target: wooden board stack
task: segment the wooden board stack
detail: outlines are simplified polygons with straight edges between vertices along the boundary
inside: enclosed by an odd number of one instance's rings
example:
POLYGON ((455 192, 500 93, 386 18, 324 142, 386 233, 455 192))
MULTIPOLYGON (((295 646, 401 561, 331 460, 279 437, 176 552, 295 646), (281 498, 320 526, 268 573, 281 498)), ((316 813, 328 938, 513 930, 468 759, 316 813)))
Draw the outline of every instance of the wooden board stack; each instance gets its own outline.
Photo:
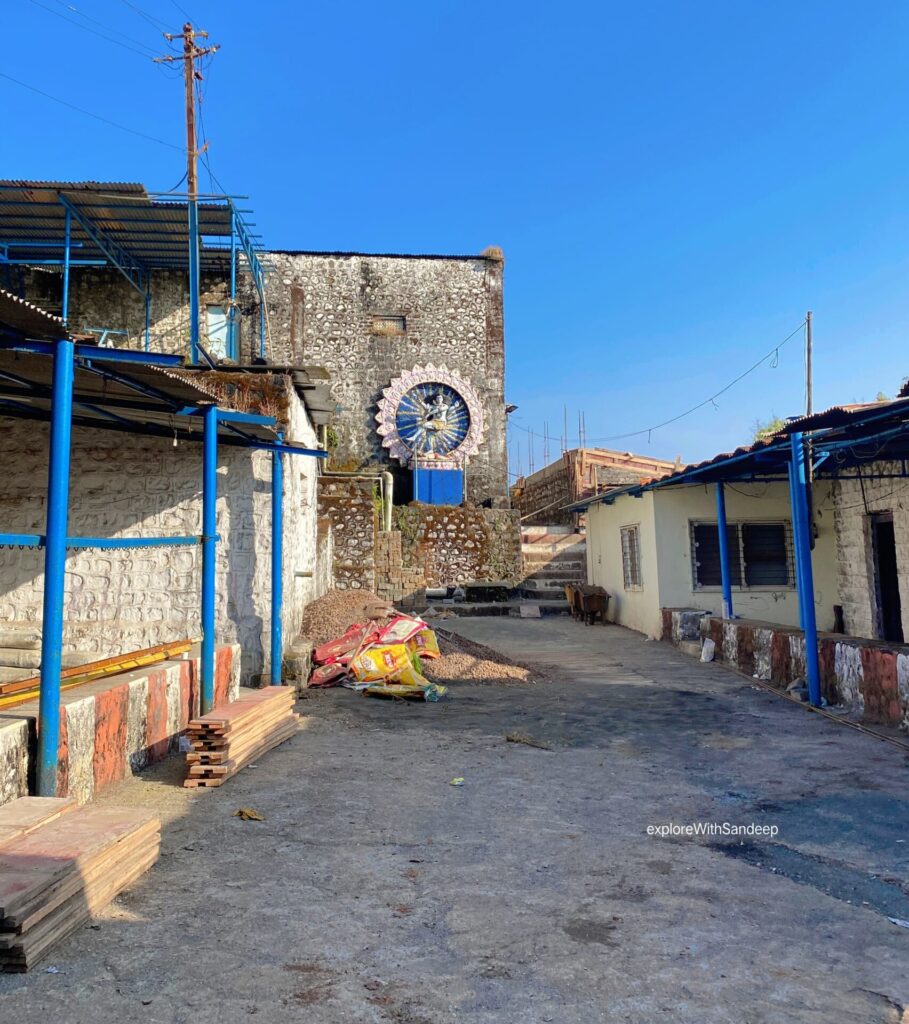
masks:
POLYGON ((294 687, 265 687, 190 722, 188 734, 193 749, 187 756, 189 772, 183 786, 190 788, 219 786, 262 754, 286 740, 297 731, 300 717, 292 711, 296 696, 294 687))
POLYGON ((158 858, 160 846, 160 822, 150 811, 104 806, 75 807, 69 801, 52 798, 24 797, 0 808, 0 966, 7 971, 26 971, 39 961, 55 944, 85 923, 127 886, 147 871, 158 858))

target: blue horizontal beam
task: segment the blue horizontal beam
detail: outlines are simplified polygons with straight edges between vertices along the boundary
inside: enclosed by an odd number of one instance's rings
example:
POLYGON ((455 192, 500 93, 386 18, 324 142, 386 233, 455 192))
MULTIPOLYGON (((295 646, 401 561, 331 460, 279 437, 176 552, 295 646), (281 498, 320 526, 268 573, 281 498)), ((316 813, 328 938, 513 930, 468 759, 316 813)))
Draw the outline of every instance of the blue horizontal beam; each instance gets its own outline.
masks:
MULTIPOLYGON (((80 343, 75 345, 75 357, 82 359, 109 362, 121 362, 168 367, 181 367, 185 365, 185 359, 181 355, 161 353, 152 353, 139 350, 104 348, 80 343)), ((56 342, 36 341, 10 341, 0 340, 0 350, 12 350, 52 356, 56 342)))
MULTIPOLYGON (((218 408, 217 421, 227 423, 231 422, 244 423, 250 425, 275 426, 277 422, 276 418, 272 416, 249 413, 218 408)), ((204 407, 197 407, 189 406, 180 410, 175 414, 186 416, 199 416, 203 414, 204 407)))
POLYGON ((294 455, 300 455, 324 459, 328 457, 328 452, 323 450, 311 449, 290 445, 265 442, 253 443, 248 446, 259 450, 283 453, 294 455))
MULTIPOLYGON (((36 259, 18 258, 12 259, 6 258, 0 255, 0 263, 12 266, 64 266, 64 259, 36 259)), ((108 266, 107 261, 102 259, 70 259, 68 262, 70 266, 108 266)))
POLYGON ((41 547, 44 545, 44 535, 0 533, 0 546, 41 547))
MULTIPOLYGON (((110 538, 88 537, 66 537, 65 546, 71 549, 127 549, 148 548, 162 546, 193 546, 201 544, 202 540, 201 536, 171 536, 156 538, 110 538)), ((0 533, 0 546, 45 547, 45 535, 0 533)))
POLYGON ((141 548, 148 548, 162 546, 192 546, 200 544, 202 539, 200 536, 171 536, 155 538, 129 538, 67 537, 66 546, 70 548, 120 549, 141 548))

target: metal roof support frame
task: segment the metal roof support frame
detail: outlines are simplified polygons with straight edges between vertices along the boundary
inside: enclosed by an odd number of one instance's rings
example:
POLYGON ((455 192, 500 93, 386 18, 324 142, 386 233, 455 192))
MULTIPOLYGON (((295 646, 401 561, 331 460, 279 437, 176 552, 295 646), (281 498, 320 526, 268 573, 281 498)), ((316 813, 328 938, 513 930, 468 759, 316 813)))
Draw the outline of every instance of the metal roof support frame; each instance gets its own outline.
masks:
POLYGON ((63 273, 61 316, 64 324, 68 326, 70 278, 70 267, 72 236, 72 214, 68 207, 65 214, 63 273))
POLYGON ((282 453, 279 448, 272 452, 272 495, 271 622, 271 663, 270 670, 271 686, 282 686, 283 654, 282 619, 283 593, 283 474, 282 453))
POLYGON ((128 252, 101 230, 70 200, 61 193, 58 198, 67 213, 69 222, 74 218, 86 234, 137 291, 144 295, 146 286, 146 270, 128 252))
POLYGON ((797 575, 798 597, 805 649, 806 672, 809 701, 815 707, 822 706, 818 654, 818 646, 808 510, 806 489, 807 481, 805 444, 802 433, 796 431, 790 435, 791 455, 790 492, 797 575))
POLYGON ((733 609, 727 523, 724 486, 721 481, 716 483, 717 524, 722 588, 722 619, 730 619, 734 617, 733 609))
POLYGON ((212 404, 204 409, 202 505, 202 573, 201 606, 202 637, 201 652, 201 714, 209 713, 214 705, 215 641, 216 526, 217 480, 217 448, 218 408, 212 404))
POLYGON ((188 208, 189 250, 188 254, 189 272, 190 314, 190 361, 192 365, 198 364, 199 349, 200 303, 199 250, 199 240, 198 205, 195 196, 191 196, 188 201, 188 208))
POLYGON ((64 589, 69 491, 74 363, 74 344, 68 337, 56 342, 53 359, 53 397, 51 416, 45 544, 43 607, 40 678, 38 738, 37 795, 47 797, 56 796, 57 788, 60 719, 60 680, 62 656, 64 589))

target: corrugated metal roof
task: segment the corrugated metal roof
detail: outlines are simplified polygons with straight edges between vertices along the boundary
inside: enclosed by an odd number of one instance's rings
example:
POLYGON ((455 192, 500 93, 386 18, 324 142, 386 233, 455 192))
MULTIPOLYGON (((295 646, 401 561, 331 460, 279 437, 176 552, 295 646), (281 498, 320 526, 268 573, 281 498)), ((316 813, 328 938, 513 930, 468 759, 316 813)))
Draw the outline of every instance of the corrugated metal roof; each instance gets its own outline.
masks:
MULTIPOLYGON (((146 269, 188 269, 188 204, 177 200, 162 200, 150 197, 143 185, 134 183, 73 182, 43 182, 19 180, 0 181, 0 245, 16 243, 11 253, 16 259, 37 260, 51 256, 59 258, 58 249, 20 243, 54 243, 62 251, 65 235, 66 211, 60 196, 65 197, 88 223, 122 249, 146 269)), ((203 271, 226 271, 229 267, 229 241, 232 229, 230 203, 201 198, 198 203, 200 233, 203 237, 201 265, 203 271)), ((106 256, 75 216, 72 225, 73 259, 104 260, 106 256)))
POLYGON ((9 328, 26 337, 41 340, 54 340, 69 336, 62 319, 3 289, 0 289, 0 325, 9 328))

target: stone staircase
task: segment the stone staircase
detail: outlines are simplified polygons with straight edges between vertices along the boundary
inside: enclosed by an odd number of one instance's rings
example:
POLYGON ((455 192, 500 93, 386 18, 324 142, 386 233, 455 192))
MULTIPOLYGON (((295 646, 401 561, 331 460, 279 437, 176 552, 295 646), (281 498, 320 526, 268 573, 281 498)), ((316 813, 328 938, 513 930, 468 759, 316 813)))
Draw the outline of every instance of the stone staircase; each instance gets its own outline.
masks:
POLYGON ((584 534, 576 533, 572 526, 522 526, 522 551, 524 574, 519 590, 522 598, 544 602, 562 602, 567 607, 564 591, 565 584, 586 581, 586 540, 584 534))

